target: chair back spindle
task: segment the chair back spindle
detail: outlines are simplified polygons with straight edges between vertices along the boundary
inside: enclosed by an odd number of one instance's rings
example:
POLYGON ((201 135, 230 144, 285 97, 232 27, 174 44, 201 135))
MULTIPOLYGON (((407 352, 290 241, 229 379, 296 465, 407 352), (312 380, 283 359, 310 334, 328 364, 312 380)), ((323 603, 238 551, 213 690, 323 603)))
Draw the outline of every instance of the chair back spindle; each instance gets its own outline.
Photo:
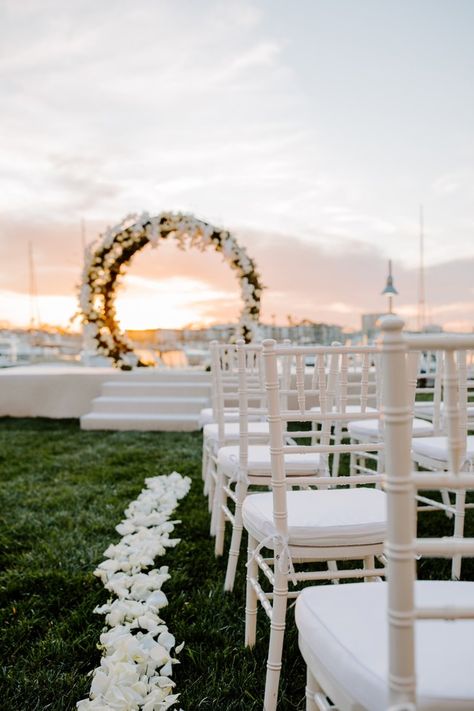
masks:
POLYGON ((417 538, 416 523, 416 491, 445 488, 457 491, 474 489, 474 475, 465 471, 467 427, 467 404, 466 351, 474 349, 474 336, 426 335, 403 337, 403 321, 395 316, 388 316, 382 321, 383 409, 386 467, 386 489, 388 496, 388 522, 386 547, 388 588, 389 663, 389 689, 390 711, 416 707, 415 621, 419 619, 444 620, 474 619, 474 605, 457 607, 448 605, 417 607, 415 599, 416 555, 445 557, 474 555, 474 539, 459 538, 455 535, 450 538, 417 538), (407 352, 412 351, 438 351, 436 358, 438 373, 443 360, 443 416, 448 444, 449 473, 413 472, 411 461, 411 395, 413 388, 413 377, 407 352))

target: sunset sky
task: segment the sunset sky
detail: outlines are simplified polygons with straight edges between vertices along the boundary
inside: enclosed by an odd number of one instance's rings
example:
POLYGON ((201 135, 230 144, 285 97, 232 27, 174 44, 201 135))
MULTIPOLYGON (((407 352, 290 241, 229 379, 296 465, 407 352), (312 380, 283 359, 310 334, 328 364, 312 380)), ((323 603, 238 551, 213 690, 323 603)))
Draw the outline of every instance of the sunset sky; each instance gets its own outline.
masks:
MULTIPOLYGON (((412 326, 416 325, 419 205, 425 207, 426 295, 430 320, 453 329, 471 330, 474 324, 474 72, 474 3, 470 0, 225 0, 133 0, 0 0, 0 259, 0 323, 27 325, 31 317, 27 243, 32 242, 39 296, 37 305, 42 321, 65 325, 74 313, 81 268, 81 219, 88 242, 130 212, 186 211, 232 231, 256 261, 266 288, 262 301, 264 322, 286 323, 287 315, 359 328, 361 313, 383 310, 387 259, 393 259, 397 309, 412 326)), ((125 328, 170 327, 237 319, 240 292, 232 272, 217 253, 181 252, 166 244, 139 254, 129 269, 118 305, 125 328)))

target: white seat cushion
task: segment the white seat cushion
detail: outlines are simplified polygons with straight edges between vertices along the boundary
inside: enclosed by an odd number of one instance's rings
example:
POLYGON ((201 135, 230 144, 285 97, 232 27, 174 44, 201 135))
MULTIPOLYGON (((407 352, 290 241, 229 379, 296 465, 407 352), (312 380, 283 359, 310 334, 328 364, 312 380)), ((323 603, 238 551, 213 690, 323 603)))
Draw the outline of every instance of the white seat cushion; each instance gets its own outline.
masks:
MULTIPOLYGON (((419 401, 415 402, 414 409, 415 413, 425 416, 433 416, 434 410, 434 406, 433 402, 427 401, 419 401)), ((468 417, 474 417, 474 406, 468 405, 467 409, 467 413, 468 417)), ((444 410, 444 403, 440 403, 440 412, 442 413, 444 410)))
MULTIPOLYGON (((348 425, 349 434, 355 438, 361 437, 364 439, 371 439, 376 440, 379 435, 379 421, 376 419, 370 420, 351 421, 348 425)), ((413 436, 418 437, 427 436, 433 433, 434 428, 432 423, 423 419, 413 418, 413 436)))
MULTIPOLYGON (((248 432, 251 437, 255 437, 256 436, 264 440, 269 439, 269 424, 266 422, 248 422, 248 432)), ((239 422, 225 422, 224 427, 224 436, 226 441, 239 441, 240 427, 239 422)), ((205 425, 203 433, 205 439, 217 442, 218 440, 218 423, 213 423, 205 425)))
MULTIPOLYGON (((210 408, 203 408, 200 413, 199 420, 199 425, 202 429, 205 425, 215 423, 215 420, 213 414, 213 410, 210 406, 210 408)), ((236 408, 227 410, 224 414, 224 418, 226 422, 238 421, 239 417, 239 410, 236 408)))
MULTIPOLYGON (((353 583, 336 586, 318 586, 304 589, 298 598, 295 611, 302 652, 309 667, 322 667, 342 689, 359 703, 361 710, 378 711, 388 708, 387 687, 388 663, 387 583, 353 583)), ((418 703, 416 708, 420 711, 452 711, 474 709, 474 620, 424 620, 416 622, 416 662, 418 703)), ((418 581, 415 588, 417 605, 444 605, 471 606, 474 598, 474 582, 418 581)))
MULTIPOLYGON (((361 487, 352 489, 291 491, 287 492, 289 544, 301 546, 337 546, 382 543, 386 533, 386 494, 379 490, 361 487)), ((243 506, 243 518, 245 527, 253 537, 260 541, 274 534, 272 493, 256 493, 246 497, 243 506)))
MULTIPOLYGON (((412 457, 416 461, 418 456, 434 460, 447 465, 448 461, 448 441, 446 436, 440 436, 436 437, 417 438, 412 440, 412 457)), ((467 445, 466 460, 470 460, 474 459, 474 436, 467 436, 467 445)))
MULTIPOLYGON (((292 475, 311 474, 319 472, 321 467, 321 456, 317 453, 304 453, 300 454, 285 454, 286 471, 287 475, 292 475)), ((248 448, 248 470, 250 475, 253 474, 260 476, 271 476, 271 458, 269 445, 250 445, 248 448)), ((238 445, 222 447, 218 451, 217 460, 218 468, 228 477, 234 479, 239 470, 239 460, 240 450, 238 445)))
MULTIPOLYGON (((208 424, 215 424, 215 421, 212 408, 203 408, 200 413, 199 420, 199 426, 201 429, 208 424)), ((226 408, 224 412, 224 418, 225 422, 239 422, 239 408, 226 408)), ((261 421, 263 416, 258 415, 249 414, 248 419, 251 421, 261 421)))
MULTIPOLYGON (((416 415, 428 417, 433 417, 434 411, 434 406, 433 402, 427 401, 418 401, 420 402, 415 402, 414 407, 414 411, 416 415)), ((441 406, 442 409, 442 403, 441 406)))

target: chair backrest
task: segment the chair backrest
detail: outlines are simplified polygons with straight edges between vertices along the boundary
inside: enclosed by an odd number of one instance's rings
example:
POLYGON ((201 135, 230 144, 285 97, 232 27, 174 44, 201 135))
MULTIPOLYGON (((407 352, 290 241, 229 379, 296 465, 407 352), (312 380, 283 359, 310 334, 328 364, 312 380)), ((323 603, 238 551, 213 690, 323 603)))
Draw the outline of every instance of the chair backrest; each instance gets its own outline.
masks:
MULTIPOLYGON (((239 386, 239 381, 242 376, 238 358, 238 346, 244 344, 243 340, 233 344, 220 344, 214 340, 210 345, 211 355, 211 371, 213 419, 218 424, 218 436, 217 447, 223 446, 225 442, 226 413, 233 410, 233 421, 239 421, 239 386)), ((250 344, 243 368, 243 375, 246 388, 252 388, 250 399, 256 412, 263 412, 262 400, 265 396, 261 363, 261 345, 250 344)), ((256 419, 252 414, 249 418, 256 419)))
POLYGON ((417 538, 415 493, 419 490, 449 489, 458 490, 474 489, 474 473, 463 471, 466 447, 466 410, 467 390, 465 373, 466 352, 474 349, 474 336, 436 335, 402 336, 403 321, 395 316, 387 316, 382 322, 382 340, 379 347, 382 355, 383 393, 383 410, 386 470, 386 489, 388 497, 388 525, 386 547, 388 566, 389 681, 391 710, 416 708, 415 619, 439 619, 474 618, 474 606, 461 609, 441 607, 420 608, 415 607, 414 586, 416 575, 416 555, 440 557, 474 556, 474 539, 444 538, 417 538), (411 461, 411 432, 412 408, 407 361, 408 350, 435 350, 442 353, 444 362, 443 370, 444 416, 448 441, 449 461, 449 473, 414 472, 411 461))
POLYGON ((262 357, 262 344, 246 344, 242 339, 237 342, 237 355, 239 378, 238 386, 239 402, 239 467, 238 478, 246 478, 248 459, 249 435, 249 419, 261 418, 266 412, 265 401, 266 395, 263 380, 262 357))
POLYGON ((221 344, 216 341, 212 341, 210 345, 211 361, 211 374, 213 418, 218 426, 218 441, 220 446, 224 443, 225 422, 225 415, 226 409, 237 406, 238 400, 238 372, 236 344, 221 344))
MULTIPOLYGON (((382 442, 348 444, 335 441, 332 427, 338 423, 345 425, 350 421, 378 418, 379 410, 368 410, 371 394, 373 399, 372 404, 377 405, 377 395, 375 387, 379 379, 377 372, 378 353, 376 346, 278 346, 274 340, 264 340, 263 345, 263 356, 270 436, 274 524, 277 531, 283 537, 287 537, 287 520, 285 454, 318 453, 327 460, 330 454, 339 453, 376 452, 382 450, 384 446, 382 442), (283 409, 282 405, 279 362, 289 359, 295 374, 294 381, 287 394, 291 404, 288 409, 283 409), (321 426, 317 432, 307 430, 302 423, 321 426), (308 436, 313 444, 306 444, 308 436), (349 411, 348 404, 355 406, 349 411)), ((375 473, 366 475, 334 477, 322 473, 317 482, 322 486, 369 484, 380 482, 382 478, 375 473)), ((308 483, 307 477, 296 477, 291 475, 291 484, 308 483)))
POLYGON ((425 351, 420 354, 419 365, 417 376, 417 382, 415 392, 415 406, 414 408, 415 416, 433 422, 434 432, 436 435, 442 431, 442 403, 443 353, 439 351, 434 352, 430 351, 425 351))
MULTIPOLYGON (((236 345, 239 380, 238 384, 239 404, 239 469, 238 478, 247 479, 248 449, 253 439, 262 440, 262 434, 253 436, 249 432, 249 421, 265 420, 268 414, 267 401, 267 395, 265 386, 262 359, 263 350, 261 344, 246 344, 243 340, 239 340, 236 345)), ((278 376, 280 391, 280 406, 285 410, 288 406, 288 396, 291 392, 290 385, 292 377, 291 364, 286 360, 279 363, 278 376)), ((290 340, 285 339, 280 346, 285 349, 291 346, 290 340)))

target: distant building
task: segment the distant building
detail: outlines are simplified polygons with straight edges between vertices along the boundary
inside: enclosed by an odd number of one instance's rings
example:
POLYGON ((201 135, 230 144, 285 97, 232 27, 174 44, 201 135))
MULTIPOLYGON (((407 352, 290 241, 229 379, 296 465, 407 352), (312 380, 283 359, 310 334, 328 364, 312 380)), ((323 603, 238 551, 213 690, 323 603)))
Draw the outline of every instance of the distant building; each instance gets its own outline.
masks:
POLYGON ((379 331, 379 326, 378 322, 386 313, 370 313, 368 314, 362 314, 362 335, 363 339, 367 342, 372 342, 376 337, 379 331))
POLYGON ((345 339, 342 327, 336 325, 304 321, 298 324, 283 326, 260 324, 259 329, 259 339, 272 338, 278 341, 288 339, 297 344, 314 344, 329 345, 335 341, 343 343, 345 339))
MULTIPOLYGON (((217 324, 209 327, 198 329, 152 329, 141 331, 127 330, 128 337, 139 347, 156 349, 164 351, 184 346, 195 347, 207 346, 213 339, 224 344, 230 342, 235 338, 236 324, 217 324)), ((272 338, 278 341, 288 339, 295 343, 302 344, 306 343, 328 345, 335 341, 343 343, 347 340, 342 328, 337 325, 304 321, 297 324, 282 326, 259 324, 256 336, 257 340, 272 338)))
POLYGON ((444 330, 443 326, 436 324, 426 324, 420 332, 419 330, 413 331, 416 333, 442 333, 444 330))
POLYGON ((143 347, 158 347, 162 349, 166 349, 169 347, 174 347, 183 341, 183 332, 178 329, 158 329, 132 330, 128 329, 125 334, 136 344, 143 347))

